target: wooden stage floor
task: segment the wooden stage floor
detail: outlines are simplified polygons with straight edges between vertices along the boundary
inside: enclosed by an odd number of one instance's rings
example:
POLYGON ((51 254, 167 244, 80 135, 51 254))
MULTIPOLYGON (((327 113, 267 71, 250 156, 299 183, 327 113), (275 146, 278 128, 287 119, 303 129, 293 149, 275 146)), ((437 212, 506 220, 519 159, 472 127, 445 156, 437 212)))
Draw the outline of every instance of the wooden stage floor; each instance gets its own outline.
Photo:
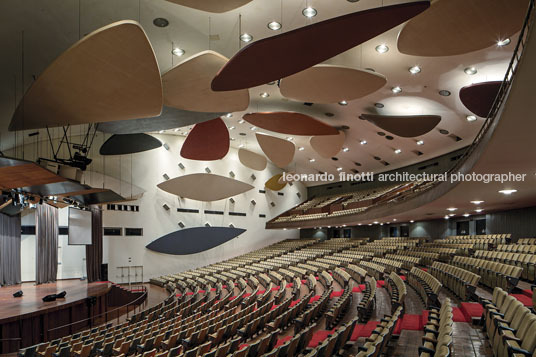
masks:
POLYGON ((33 282, 10 286, 0 287, 0 321, 19 316, 34 313, 38 311, 59 307, 87 298, 89 296, 97 296, 105 294, 112 285, 106 282, 90 283, 81 280, 72 280, 64 280, 46 284, 36 285, 33 282), (44 296, 61 292, 66 290, 67 294, 64 299, 58 299, 52 302, 42 302, 44 296), (19 290, 23 290, 23 296, 19 298, 14 298, 12 294, 19 290))

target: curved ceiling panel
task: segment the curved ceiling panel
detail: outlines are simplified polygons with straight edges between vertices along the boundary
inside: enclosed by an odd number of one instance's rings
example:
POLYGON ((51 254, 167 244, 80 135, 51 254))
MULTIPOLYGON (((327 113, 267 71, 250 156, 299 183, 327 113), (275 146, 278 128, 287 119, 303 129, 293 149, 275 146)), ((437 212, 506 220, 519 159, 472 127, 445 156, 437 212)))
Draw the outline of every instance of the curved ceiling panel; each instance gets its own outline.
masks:
POLYGON ((496 44, 498 40, 503 40, 513 35, 521 29, 528 5, 528 0, 496 0, 492 1, 486 0, 438 0, 433 2, 428 10, 410 20, 403 28, 398 37, 398 48, 401 53, 417 56, 444 56, 459 55, 486 48, 496 44))
POLYGON ((361 70, 347 67, 330 65, 317 65, 285 78, 281 80, 280 85, 281 94, 286 97, 294 100, 313 103, 336 103, 344 100, 348 101, 360 98, 375 92, 384 86, 387 81, 383 75, 367 70, 361 70))
POLYGON ((502 81, 493 81, 491 82, 486 82, 474 84, 464 87, 460 91, 459 95, 462 102, 468 110, 480 117, 487 118, 502 84, 502 81))
POLYGON ((262 171, 266 168, 267 164, 267 159, 263 156, 242 148, 239 148, 238 153, 239 161, 245 166, 253 170, 262 171))
POLYGON ((370 9, 333 18, 256 41, 239 50, 220 71, 212 82, 212 90, 223 91, 249 88, 287 77, 322 62, 373 38, 410 19, 429 7, 429 1, 414 2, 370 9))
POLYGON ((100 155, 121 155, 137 153, 146 151, 158 148, 162 146, 161 141, 150 135, 141 133, 142 134, 114 134, 104 142, 99 151, 100 155))
POLYGON ((245 229, 225 227, 196 227, 176 231, 159 238, 147 245, 146 248, 153 251, 166 254, 179 255, 185 255, 199 253, 218 246, 238 236, 246 231, 245 229))
POLYGON ((343 147, 345 139, 345 133, 341 130, 338 135, 322 136, 315 136, 310 139, 310 144, 315 151, 321 156, 325 158, 330 158, 337 155, 343 147))
POLYGON ((122 120, 158 116, 163 108, 162 87, 159 68, 151 45, 142 27, 135 21, 125 20, 108 25, 85 36, 57 58, 40 74, 22 99, 13 116, 9 129, 13 130, 32 129, 59 126, 122 120))
POLYGON ((279 182, 283 175, 281 174, 277 174, 272 177, 265 183, 265 187, 273 191, 279 191, 285 187, 287 183, 285 182, 279 182))
POLYGON ((183 127, 221 117, 225 112, 206 113, 200 112, 193 112, 164 106, 161 115, 157 117, 134 119, 99 123, 98 130, 102 132, 116 134, 129 134, 153 132, 183 127))
POLYGON ((362 114, 360 117, 374 124, 380 128, 402 137, 415 137, 426 134, 435 128, 441 120, 441 116, 433 115, 419 115, 397 116, 392 116, 369 114, 362 114))
POLYGON ((318 135, 333 135, 337 134, 338 130, 322 122, 307 115, 294 112, 260 112, 258 113, 244 114, 243 119, 256 126, 263 129, 279 133, 293 135, 313 136, 318 135))
POLYGON ((189 58, 177 65, 162 76, 162 80, 164 93, 164 104, 171 107, 192 111, 201 112, 234 112, 246 110, 249 104, 249 91, 245 89, 233 91, 220 92, 216 92, 211 89, 211 81, 221 68, 228 62, 227 58, 214 51, 207 50, 199 53, 189 58))
POLYGON ((277 166, 281 168, 285 167, 292 162, 295 152, 295 146, 292 142, 282 139, 267 135, 257 133, 256 136, 258 142, 261 148, 268 158, 277 166))
POLYGON ((170 180, 164 181, 156 186, 169 193, 186 198, 201 201, 209 202, 223 199, 238 195, 254 188, 252 185, 233 179, 213 174, 198 173, 178 177, 170 180))
POLYGON ((240 7, 252 1, 253 0, 205 0, 201 1, 197 0, 167 0, 167 1, 184 6, 203 11, 215 13, 222 13, 230 11, 240 7))
POLYGON ((197 124, 194 127, 188 135, 181 148, 180 155, 185 158, 193 160, 199 160, 206 161, 222 159, 229 152, 230 140, 229 133, 227 127, 222 119, 218 118, 209 121, 197 124))

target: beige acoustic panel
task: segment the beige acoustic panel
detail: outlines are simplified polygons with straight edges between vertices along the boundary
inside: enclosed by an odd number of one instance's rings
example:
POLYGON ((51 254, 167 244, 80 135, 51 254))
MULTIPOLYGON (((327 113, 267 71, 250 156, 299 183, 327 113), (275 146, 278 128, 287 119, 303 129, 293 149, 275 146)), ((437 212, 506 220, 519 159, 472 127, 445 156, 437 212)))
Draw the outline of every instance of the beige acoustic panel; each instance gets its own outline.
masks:
POLYGON ((125 20, 108 25, 89 34, 80 40, 54 60, 37 78, 20 102, 13 116, 9 129, 17 130, 113 121, 157 116, 161 113, 163 101, 162 88, 159 68, 151 45, 142 27, 135 21, 125 20))
POLYGON ((298 101, 314 103, 337 103, 344 100, 349 101, 363 97, 375 92, 383 87, 387 81, 383 75, 370 71, 351 68, 342 66, 328 65, 316 65, 281 80, 280 87, 281 94, 286 97, 298 101))
POLYGON ((279 191, 285 187, 287 183, 286 182, 280 183, 280 179, 282 178, 282 174, 277 174, 270 178, 265 184, 265 188, 269 189, 273 191, 279 191))
POLYGON ((245 166, 253 170, 262 171, 266 168, 267 164, 267 159, 263 156, 242 148, 239 148, 238 153, 239 161, 245 166))
POLYGON ((164 105, 180 109, 197 112, 231 112, 244 111, 249 106, 249 90, 247 89, 220 92, 216 92, 211 89, 211 83, 213 78, 223 66, 227 63, 228 59, 216 52, 208 50, 199 53, 178 64, 162 76, 164 92, 164 105))
POLYGON ((325 158, 330 158, 337 155, 343 147, 345 139, 345 133, 340 130, 338 135, 324 136, 315 136, 310 139, 310 144, 315 151, 321 156, 325 158))
POLYGON ((215 13, 222 13, 230 11, 243 6, 253 0, 167 0, 167 1, 184 6, 203 11, 215 13))
POLYGON ((169 193, 182 197, 195 200, 208 202, 220 200, 241 194, 254 188, 252 185, 233 179, 213 174, 199 173, 181 176, 162 182, 156 186, 169 193))
POLYGON ((258 142, 261 148, 268 158, 276 165, 281 168, 285 167, 291 163, 294 157, 295 151, 295 145, 291 142, 286 140, 263 134, 256 133, 256 137, 258 142))
POLYGON ((338 133, 337 129, 309 116, 305 114, 294 112, 258 112, 243 115, 243 119, 254 125, 266 130, 284 134, 305 136, 328 135, 334 135, 338 133))
POLYGON ((435 128, 441 120, 441 116, 433 115, 420 115, 398 116, 391 116, 368 114, 362 114, 360 117, 374 124, 380 128, 402 137, 415 137, 426 134, 435 128))
POLYGON ((528 6, 528 0, 439 0, 432 2, 430 8, 410 20, 403 28, 398 37, 398 48, 401 53, 417 56, 446 56, 459 55, 486 48, 495 45, 498 40, 503 40, 512 36, 521 29, 528 6))

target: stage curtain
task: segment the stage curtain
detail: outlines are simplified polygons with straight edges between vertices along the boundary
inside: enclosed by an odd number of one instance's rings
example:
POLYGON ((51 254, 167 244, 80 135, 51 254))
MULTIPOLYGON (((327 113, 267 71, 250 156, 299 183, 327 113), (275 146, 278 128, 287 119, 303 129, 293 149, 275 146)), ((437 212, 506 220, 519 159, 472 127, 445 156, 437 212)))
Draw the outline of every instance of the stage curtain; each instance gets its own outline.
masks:
POLYGON ((0 214, 0 285, 8 285, 19 284, 21 281, 21 218, 19 214, 15 216, 8 216, 4 214, 0 214))
POLYGON ((38 284, 56 281, 57 277, 58 255, 58 236, 59 232, 58 221, 58 209, 47 204, 37 204, 36 221, 36 283, 38 284))
POLYGON ((86 266, 88 282, 100 281, 102 279, 101 274, 101 267, 103 259, 103 237, 102 214, 102 210, 98 207, 96 207, 91 209, 92 215, 92 245, 86 245, 86 266))

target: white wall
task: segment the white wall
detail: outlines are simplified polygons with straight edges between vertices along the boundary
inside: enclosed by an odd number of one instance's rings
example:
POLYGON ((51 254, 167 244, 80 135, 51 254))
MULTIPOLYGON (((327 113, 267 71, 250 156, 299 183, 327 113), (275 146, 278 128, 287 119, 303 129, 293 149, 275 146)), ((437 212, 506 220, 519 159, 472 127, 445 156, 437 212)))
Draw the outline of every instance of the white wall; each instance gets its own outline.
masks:
MULTIPOLYGON (((248 169, 239 162, 236 149, 231 148, 226 157, 221 160, 206 162, 187 160, 180 157, 180 148, 184 139, 177 135, 154 135, 171 146, 169 151, 162 148, 136 154, 104 158, 105 174, 130 182, 131 174, 133 184, 146 191, 141 199, 124 204, 140 205, 139 212, 104 211, 103 222, 104 227, 143 228, 143 237, 104 237, 104 262, 109 264, 109 279, 118 282, 125 282, 129 278, 121 276, 118 266, 135 265, 143 265, 145 282, 149 278, 182 271, 224 260, 285 239, 299 237, 298 231, 265 230, 265 222, 303 201, 306 196, 306 188, 301 184, 287 185, 282 191, 285 196, 280 196, 275 192, 266 190, 266 194, 259 193, 268 179, 283 171, 269 163, 267 168, 262 172, 248 169), (236 203, 232 204, 228 199, 207 203, 186 199, 181 200, 176 196, 159 189, 155 186, 165 180, 162 175, 166 173, 171 178, 186 174, 205 172, 205 167, 209 167, 212 173, 229 177, 230 170, 236 174, 235 179, 252 184, 255 188, 243 194, 234 197, 236 203), (145 249, 146 245, 162 236, 179 229, 178 222, 183 222, 187 228, 202 226, 208 221, 213 226, 227 226, 231 223, 238 228, 243 228, 248 230, 240 236, 217 247, 201 253, 184 256, 175 256, 158 253, 145 249), (176 212, 177 207, 199 209, 200 214, 176 212), (225 211, 224 215, 204 215, 203 210, 214 210, 225 211), (228 211, 242 212, 247 213, 247 217, 229 216, 228 211), (165 203, 171 208, 167 211, 161 206, 165 203), (185 169, 180 169, 178 163, 184 164, 185 169), (259 218, 259 214, 265 214, 267 218, 259 218), (252 199, 256 201, 256 205, 249 203, 252 199), (252 172, 256 177, 256 181, 251 178, 252 172), (301 193, 301 199, 296 195, 297 191, 301 193), (269 205, 273 200, 275 207, 269 205)), ((94 162, 102 164, 102 158, 94 158, 94 162)))

